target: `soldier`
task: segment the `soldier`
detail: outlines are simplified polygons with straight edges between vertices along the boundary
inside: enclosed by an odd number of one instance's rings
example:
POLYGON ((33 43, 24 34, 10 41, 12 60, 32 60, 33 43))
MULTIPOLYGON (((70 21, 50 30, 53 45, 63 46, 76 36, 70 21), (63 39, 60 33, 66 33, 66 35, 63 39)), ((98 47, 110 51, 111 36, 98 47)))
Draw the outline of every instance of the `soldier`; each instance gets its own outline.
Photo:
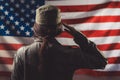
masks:
POLYGON ((34 26, 34 37, 35 41, 31 44, 23 47, 18 50, 16 55, 14 59, 14 68, 12 72, 11 79, 12 80, 72 80, 73 75, 75 70, 83 68, 92 69, 104 69, 105 65, 107 64, 106 59, 102 56, 100 51, 99 51, 94 43, 86 38, 86 36, 82 34, 83 33, 77 31, 72 27, 65 24, 61 22, 60 11, 61 10, 56 7, 51 5, 46 5, 39 7, 36 11, 36 18, 34 26), (68 46, 64 46, 56 40, 56 35, 57 37, 61 32, 65 31, 72 35, 74 39, 73 39, 75 43, 79 45, 81 47, 75 48, 68 46), (64 26, 65 28, 62 27, 64 26))

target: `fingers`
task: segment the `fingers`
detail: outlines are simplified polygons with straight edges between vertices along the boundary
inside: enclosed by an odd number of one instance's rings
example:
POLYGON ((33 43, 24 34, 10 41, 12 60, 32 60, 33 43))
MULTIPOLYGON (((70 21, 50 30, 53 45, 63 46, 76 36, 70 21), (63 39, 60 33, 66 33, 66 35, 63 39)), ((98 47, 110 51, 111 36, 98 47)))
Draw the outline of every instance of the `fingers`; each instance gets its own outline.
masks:
POLYGON ((67 25, 68 24, 62 23, 64 26, 66 28, 70 30, 72 30, 72 27, 67 25))
POLYGON ((67 29, 64 29, 65 31, 72 35, 73 35, 71 31, 67 29))

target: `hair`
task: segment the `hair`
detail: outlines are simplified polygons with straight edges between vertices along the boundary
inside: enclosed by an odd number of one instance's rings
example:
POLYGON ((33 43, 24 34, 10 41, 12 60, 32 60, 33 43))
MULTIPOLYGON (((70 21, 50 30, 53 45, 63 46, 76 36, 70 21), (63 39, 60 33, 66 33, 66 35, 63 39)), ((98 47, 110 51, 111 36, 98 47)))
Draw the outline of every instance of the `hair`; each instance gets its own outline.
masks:
POLYGON ((54 37, 58 35, 60 32, 61 34, 62 29, 61 31, 60 24, 56 25, 39 25, 36 23, 35 23, 33 28, 34 34, 33 36, 36 38, 44 37, 48 36, 49 37, 54 37))

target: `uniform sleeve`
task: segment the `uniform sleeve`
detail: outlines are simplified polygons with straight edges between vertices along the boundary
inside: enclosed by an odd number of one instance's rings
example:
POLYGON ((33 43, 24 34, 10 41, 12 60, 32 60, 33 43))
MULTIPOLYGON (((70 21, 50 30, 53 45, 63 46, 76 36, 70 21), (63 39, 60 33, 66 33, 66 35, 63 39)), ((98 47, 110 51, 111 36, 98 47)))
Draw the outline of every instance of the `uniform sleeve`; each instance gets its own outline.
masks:
POLYGON ((101 52, 92 41, 89 41, 88 45, 86 46, 88 47, 82 47, 82 59, 84 63, 84 64, 83 68, 96 69, 104 69, 107 63, 107 59, 103 56, 101 52))
POLYGON ((14 57, 13 64, 13 68, 11 76, 11 80, 24 80, 24 64, 23 57, 24 59, 23 53, 24 49, 22 48, 20 48, 17 52, 14 57))
POLYGON ((75 37, 74 36, 74 40, 80 47, 82 52, 81 53, 82 57, 82 61, 84 62, 83 68, 87 68, 98 69, 104 68, 107 63, 105 58, 106 57, 102 56, 102 54, 93 42, 87 39, 87 37, 83 34, 79 32, 78 31, 75 37))

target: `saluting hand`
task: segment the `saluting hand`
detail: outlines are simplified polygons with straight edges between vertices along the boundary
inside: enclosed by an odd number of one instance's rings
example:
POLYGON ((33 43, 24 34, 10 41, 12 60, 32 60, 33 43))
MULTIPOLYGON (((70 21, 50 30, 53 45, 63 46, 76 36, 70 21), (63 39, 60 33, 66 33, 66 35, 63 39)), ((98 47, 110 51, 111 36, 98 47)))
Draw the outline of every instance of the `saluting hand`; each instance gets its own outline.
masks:
POLYGON ((84 45, 88 44, 88 40, 85 35, 80 32, 79 32, 72 27, 64 23, 62 23, 66 29, 63 29, 74 37, 75 44, 76 43, 79 45, 84 45))

